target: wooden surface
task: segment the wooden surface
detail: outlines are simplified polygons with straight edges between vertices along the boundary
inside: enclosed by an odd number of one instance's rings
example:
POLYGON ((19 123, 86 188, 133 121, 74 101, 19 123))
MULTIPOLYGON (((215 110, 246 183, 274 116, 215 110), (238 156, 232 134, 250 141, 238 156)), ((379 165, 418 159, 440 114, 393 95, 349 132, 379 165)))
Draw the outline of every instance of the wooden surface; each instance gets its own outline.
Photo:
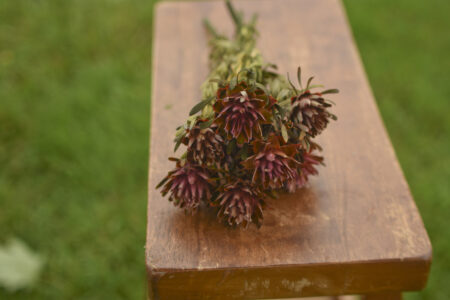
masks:
MULTIPOLYGON (((315 297, 297 298, 290 298, 290 300, 359 300, 359 297, 357 296, 334 296, 330 297, 315 297)), ((270 300, 281 300, 279 299, 267 299, 270 300)))
POLYGON ((381 293, 371 294, 363 296, 361 300, 402 300, 403 298, 401 294, 401 293, 396 292, 398 293, 381 293))
MULTIPOLYGON (((359 297, 357 296, 334 296, 330 297, 315 297, 297 298, 290 298, 290 300, 359 300, 359 297)), ((267 299, 270 300, 281 300, 279 299, 267 299)))
POLYGON ((167 159, 172 153, 175 128, 187 117, 189 110, 200 97, 199 87, 208 73, 207 62, 208 52, 206 34, 202 26, 202 18, 207 17, 222 30, 231 34, 231 23, 222 2, 165 2, 157 5, 154 38, 151 144, 146 262, 149 276, 150 294, 154 299, 233 299, 276 298, 365 293, 422 289, 426 283, 431 259, 430 242, 379 115, 348 26, 343 8, 337 0, 258 0, 237 1, 235 5, 249 16, 256 11, 259 15, 258 27, 260 31, 259 47, 267 61, 278 64, 280 71, 295 74, 297 66, 301 65, 304 76, 314 75, 317 83, 322 83, 331 88, 339 88, 341 92, 332 99, 338 104, 333 110, 339 119, 328 128, 319 140, 323 147, 327 166, 320 168, 320 175, 312 180, 310 187, 268 203, 263 227, 259 230, 254 227, 245 230, 228 228, 217 222, 214 214, 202 210, 195 216, 187 215, 160 196, 154 187, 173 166, 167 159))

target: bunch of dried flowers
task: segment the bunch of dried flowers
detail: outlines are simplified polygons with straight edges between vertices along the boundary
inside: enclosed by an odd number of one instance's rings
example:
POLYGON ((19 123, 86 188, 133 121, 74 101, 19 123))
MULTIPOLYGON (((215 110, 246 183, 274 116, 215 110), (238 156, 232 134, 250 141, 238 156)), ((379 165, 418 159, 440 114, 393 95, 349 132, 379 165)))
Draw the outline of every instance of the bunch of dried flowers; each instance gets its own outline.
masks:
POLYGON ((330 89, 319 92, 313 91, 324 86, 311 84, 313 77, 307 80, 306 86, 302 85, 300 67, 297 72, 298 88, 287 78, 277 73, 275 64, 264 63, 260 51, 255 47, 257 32, 255 27, 256 15, 248 22, 244 21, 242 14, 236 11, 229 1, 225 2, 234 22, 236 31, 232 40, 217 32, 206 19, 205 26, 211 35, 210 44, 210 74, 202 86, 202 100, 193 107, 185 124, 177 128, 175 140, 175 152, 182 143, 187 147, 186 152, 179 158, 169 158, 176 162, 176 166, 158 185, 174 204, 189 211, 194 211, 201 203, 218 210, 218 217, 231 225, 247 225, 253 222, 260 227, 263 216, 264 198, 277 196, 275 190, 284 189, 292 193, 306 184, 309 176, 318 174, 316 167, 323 162, 323 158, 315 153, 322 148, 312 140, 325 129, 330 120, 336 118, 329 110, 333 103, 324 97, 328 94, 338 93, 338 89, 330 89))

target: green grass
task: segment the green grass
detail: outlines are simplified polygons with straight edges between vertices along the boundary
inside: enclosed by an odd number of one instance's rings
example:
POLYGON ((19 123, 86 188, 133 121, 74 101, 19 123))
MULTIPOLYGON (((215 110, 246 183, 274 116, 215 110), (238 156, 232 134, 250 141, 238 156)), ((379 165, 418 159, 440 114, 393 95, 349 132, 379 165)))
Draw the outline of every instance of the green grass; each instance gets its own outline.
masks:
POLYGON ((396 1, 382 0, 345 0, 345 4, 356 40, 371 84, 388 131, 413 194, 431 239, 433 247, 433 259, 431 275, 427 288, 423 292, 407 295, 413 299, 448 299, 450 295, 450 229, 447 223, 450 210, 450 120, 449 116, 450 108, 450 19, 447 14, 450 10, 450 2, 445 0, 422 1, 400 0, 396 1))
POLYGON ((152 3, 147 1, 118 1, 62 0, 58 1, 0 1, 0 240, 17 235, 47 257, 48 262, 38 287, 32 291, 9 295, 0 289, 0 299, 144 299, 145 289, 144 257, 149 113, 149 99, 152 3))
MULTIPOLYGON (((153 1, 124 0, 39 0, 2 0, 0 4, 0 243, 12 236, 18 236, 47 257, 47 264, 36 288, 12 294, 0 289, 0 299, 143 299, 145 292, 144 256, 149 108, 150 59, 153 1)), ((450 231, 445 218, 450 210, 450 194, 448 182, 450 175, 449 149, 450 123, 448 119, 450 93, 449 76, 450 65, 449 2, 445 0, 422 1, 418 0, 346 0, 345 4, 367 72, 388 130, 432 240, 434 248, 434 260, 429 284, 425 291, 408 295, 412 299, 446 299, 450 292, 450 231)))

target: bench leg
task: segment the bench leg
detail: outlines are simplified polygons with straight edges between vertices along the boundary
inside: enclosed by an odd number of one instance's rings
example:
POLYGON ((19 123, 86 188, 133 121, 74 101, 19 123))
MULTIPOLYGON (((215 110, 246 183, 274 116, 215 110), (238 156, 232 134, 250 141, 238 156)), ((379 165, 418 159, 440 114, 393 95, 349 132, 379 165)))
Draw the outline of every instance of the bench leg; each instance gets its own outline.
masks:
POLYGON ((402 296, 401 292, 392 292, 388 293, 379 293, 366 295, 362 296, 362 299, 367 300, 399 300, 403 299, 402 296))

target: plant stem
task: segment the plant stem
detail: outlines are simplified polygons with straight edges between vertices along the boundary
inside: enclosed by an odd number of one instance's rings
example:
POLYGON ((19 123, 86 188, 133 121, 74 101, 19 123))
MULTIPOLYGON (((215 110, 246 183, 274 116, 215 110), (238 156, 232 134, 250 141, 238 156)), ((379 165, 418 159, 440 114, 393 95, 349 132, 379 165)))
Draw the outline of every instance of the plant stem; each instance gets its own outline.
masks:
POLYGON ((242 24, 242 21, 238 13, 234 8, 230 1, 231 0, 226 0, 226 5, 229 12, 236 26, 236 31, 237 31, 241 28, 242 24))
POLYGON ((205 27, 210 34, 215 38, 219 37, 219 35, 215 29, 209 21, 208 19, 204 19, 203 22, 205 27))

